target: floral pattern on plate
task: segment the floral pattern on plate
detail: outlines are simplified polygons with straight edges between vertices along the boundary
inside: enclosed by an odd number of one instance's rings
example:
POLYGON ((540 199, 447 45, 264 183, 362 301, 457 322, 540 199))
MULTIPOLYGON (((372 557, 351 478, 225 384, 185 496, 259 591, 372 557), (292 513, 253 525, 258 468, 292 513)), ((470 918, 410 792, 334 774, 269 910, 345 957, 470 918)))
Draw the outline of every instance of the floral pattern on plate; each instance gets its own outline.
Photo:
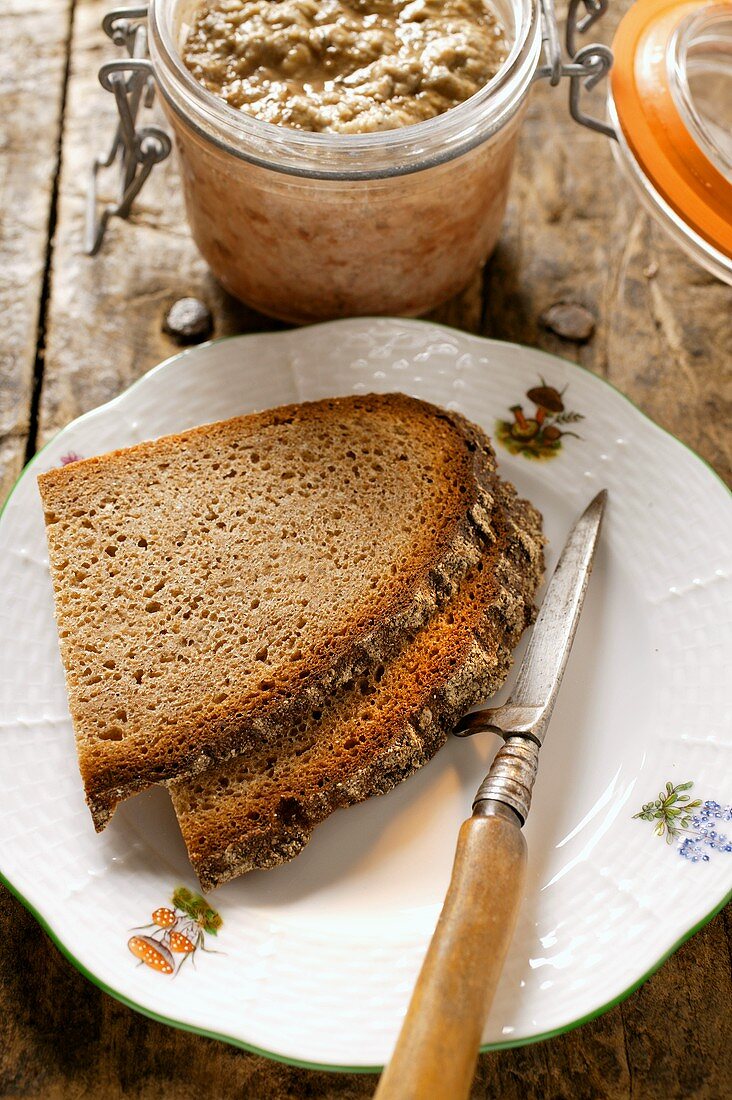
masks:
POLYGON ((693 781, 674 785, 669 781, 654 801, 645 803, 640 811, 632 817, 655 823, 654 832, 659 838, 664 836, 668 845, 678 840, 678 852, 681 857, 693 862, 710 862, 710 851, 732 853, 732 844, 727 835, 718 831, 717 821, 732 821, 732 805, 723 805, 713 800, 692 799, 686 792, 693 788, 693 781))

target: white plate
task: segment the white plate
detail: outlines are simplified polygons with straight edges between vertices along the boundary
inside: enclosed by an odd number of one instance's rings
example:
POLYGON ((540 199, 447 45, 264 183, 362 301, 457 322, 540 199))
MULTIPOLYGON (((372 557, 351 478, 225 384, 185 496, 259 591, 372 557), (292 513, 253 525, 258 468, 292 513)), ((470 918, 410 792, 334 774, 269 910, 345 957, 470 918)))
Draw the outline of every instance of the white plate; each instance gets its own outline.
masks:
POLYGON ((213 343, 168 360, 115 400, 72 423, 33 460, 14 491, 0 521, 0 868, 6 881, 81 970, 115 996, 152 1016, 287 1060, 334 1068, 376 1068, 387 1059, 446 888, 457 831, 498 742, 491 736, 451 742, 429 766, 388 796, 333 815, 294 864, 237 880, 210 895, 224 922, 216 939, 206 932, 202 942, 224 954, 196 954, 173 977, 137 964, 127 947, 131 927, 144 924, 180 883, 196 888, 167 795, 159 788, 123 804, 102 836, 94 833, 79 781, 57 643, 36 474, 76 455, 87 456, 211 420, 291 401, 355 392, 402 390, 464 412, 497 437, 496 420, 513 420, 512 405, 532 420, 537 407, 525 394, 541 379, 563 393, 566 435, 544 460, 497 446, 501 469, 545 514, 550 566, 574 516, 601 486, 611 490, 607 523, 579 632, 542 758, 534 805, 526 830, 529 849, 528 887, 513 946, 484 1036, 491 1047, 528 1042, 566 1029, 608 1007, 631 990, 724 902, 732 884, 732 854, 698 844, 705 858, 693 863, 654 833, 654 823, 632 818, 667 783, 694 782, 690 796, 725 803, 730 797, 730 637, 732 629, 732 507, 725 487, 702 462, 599 379, 555 357, 416 321, 354 320, 283 333, 248 336, 213 343))

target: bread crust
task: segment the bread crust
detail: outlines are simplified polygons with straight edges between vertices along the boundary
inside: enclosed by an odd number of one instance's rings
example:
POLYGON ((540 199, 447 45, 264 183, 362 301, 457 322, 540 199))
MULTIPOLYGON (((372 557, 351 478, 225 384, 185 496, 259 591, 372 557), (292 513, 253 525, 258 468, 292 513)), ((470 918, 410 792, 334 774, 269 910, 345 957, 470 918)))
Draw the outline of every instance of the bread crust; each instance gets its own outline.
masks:
MULTIPOLYGON (((97 829, 103 829, 119 801, 155 783, 195 774, 277 736, 281 728, 301 720, 346 681, 390 656, 403 638, 422 626, 454 592, 467 570, 478 562, 482 537, 489 529, 494 503, 495 458, 486 436, 463 417, 401 394, 338 398, 288 406, 199 428, 51 471, 38 477, 45 512, 60 639, 86 797, 97 829), (333 626, 320 648, 308 652, 305 670, 293 688, 294 669, 285 670, 290 679, 269 691, 244 693, 238 702, 228 696, 221 706, 207 698, 204 710, 196 719, 170 717, 167 726, 143 727, 116 740, 95 739, 93 726, 107 700, 103 690, 108 679, 102 651, 93 654, 99 595, 74 584, 69 562, 76 552, 74 540, 84 535, 91 544, 91 560, 101 558, 108 532, 98 517, 111 500, 110 515, 114 516, 115 493, 123 492, 131 467, 142 477, 148 467, 176 461, 182 452, 200 451, 204 443, 228 447, 241 438, 258 439, 275 432, 288 439, 304 425, 328 426, 376 416, 429 433, 450 456, 449 478, 461 487, 459 493, 447 494, 448 472, 440 489, 451 501, 446 513, 430 518, 440 529, 427 550, 421 544, 406 567, 400 566, 399 589, 367 612, 333 626), (66 611, 70 594, 91 620, 82 646, 73 617, 66 611), (81 530, 91 508, 95 511, 93 531, 81 530), (83 662, 91 675, 81 684, 79 668, 83 662), (100 674, 103 686, 90 689, 87 683, 100 674)), ((131 664, 123 654, 113 675, 125 686, 131 664)), ((114 575, 97 574, 103 597, 114 575)), ((415 444, 407 429, 405 447, 415 444)))
POLYGON ((276 760, 262 752, 212 768, 195 779, 170 784, 172 798, 193 866, 206 891, 250 870, 271 868, 294 858, 308 843, 316 826, 335 810, 387 792, 429 761, 445 742, 458 717, 473 704, 493 694, 502 685, 510 667, 513 649, 533 616, 533 599, 543 572, 541 516, 508 485, 499 483, 495 489, 496 504, 478 567, 464 580, 450 602, 411 639, 407 640, 382 675, 340 690, 325 714, 285 741, 276 760), (373 700, 369 718, 359 716, 359 693, 365 685, 373 700))

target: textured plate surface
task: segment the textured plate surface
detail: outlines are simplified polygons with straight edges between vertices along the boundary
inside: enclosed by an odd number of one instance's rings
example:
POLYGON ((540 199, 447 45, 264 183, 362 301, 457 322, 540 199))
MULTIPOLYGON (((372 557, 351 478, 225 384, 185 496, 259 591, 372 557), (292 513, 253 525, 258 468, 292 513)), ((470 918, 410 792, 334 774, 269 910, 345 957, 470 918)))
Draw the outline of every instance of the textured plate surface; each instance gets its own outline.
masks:
POLYGON ((654 833, 654 823, 632 818, 665 785, 693 781, 689 797, 729 802, 731 736, 728 691, 732 630, 732 510, 726 489, 702 462, 599 379, 560 359, 421 322, 357 320, 283 333, 248 336, 213 343, 167 361, 111 403, 73 422, 34 459, 21 478, 0 519, 0 872, 76 963, 109 991, 149 1014, 284 1058, 333 1067, 378 1067, 389 1054, 447 885, 457 831, 498 743, 492 736, 450 742, 433 763, 390 795, 333 815, 294 864, 229 883, 209 897, 224 920, 212 954, 201 953, 173 977, 136 964, 126 945, 132 928, 144 924, 179 884, 196 888, 167 795, 158 789, 124 803, 103 835, 95 836, 78 776, 54 623, 37 473, 80 455, 84 457, 211 420, 291 401, 356 392, 401 390, 464 412, 496 438, 501 471, 543 510, 549 539, 549 568, 575 515, 601 486, 611 492, 606 525, 587 602, 545 747, 527 835, 529 856, 528 888, 513 946, 484 1036, 489 1045, 515 1044, 569 1027, 626 993, 724 900, 732 885, 732 854, 704 849, 711 858, 693 863, 654 833), (544 408, 526 394, 543 383, 561 395, 562 409, 544 408))

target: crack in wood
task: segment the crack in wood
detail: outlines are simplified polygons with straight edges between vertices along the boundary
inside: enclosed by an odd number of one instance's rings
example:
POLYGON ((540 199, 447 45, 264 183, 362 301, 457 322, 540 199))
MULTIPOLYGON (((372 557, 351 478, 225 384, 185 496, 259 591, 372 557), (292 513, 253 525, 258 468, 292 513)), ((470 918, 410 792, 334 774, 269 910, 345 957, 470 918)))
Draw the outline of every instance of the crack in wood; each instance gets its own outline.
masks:
POLYGON ((36 452, 37 444, 40 400, 45 366, 46 332, 51 290, 52 267, 58 211, 59 190, 62 162, 64 129, 71 63, 71 52, 75 10, 77 0, 68 0, 67 15, 67 32, 64 41, 65 60, 62 81, 62 88, 55 153, 54 169, 50 197, 46 247, 37 327, 36 344, 25 456, 26 465, 36 452))
POLYGON ((633 1100, 634 1085, 633 1074, 633 1062, 630 1050, 629 1041, 628 1030, 625 1017, 623 1003, 619 1007, 619 1014, 621 1026, 623 1046, 628 1077, 628 1087, 627 1094, 628 1100, 633 1100))

